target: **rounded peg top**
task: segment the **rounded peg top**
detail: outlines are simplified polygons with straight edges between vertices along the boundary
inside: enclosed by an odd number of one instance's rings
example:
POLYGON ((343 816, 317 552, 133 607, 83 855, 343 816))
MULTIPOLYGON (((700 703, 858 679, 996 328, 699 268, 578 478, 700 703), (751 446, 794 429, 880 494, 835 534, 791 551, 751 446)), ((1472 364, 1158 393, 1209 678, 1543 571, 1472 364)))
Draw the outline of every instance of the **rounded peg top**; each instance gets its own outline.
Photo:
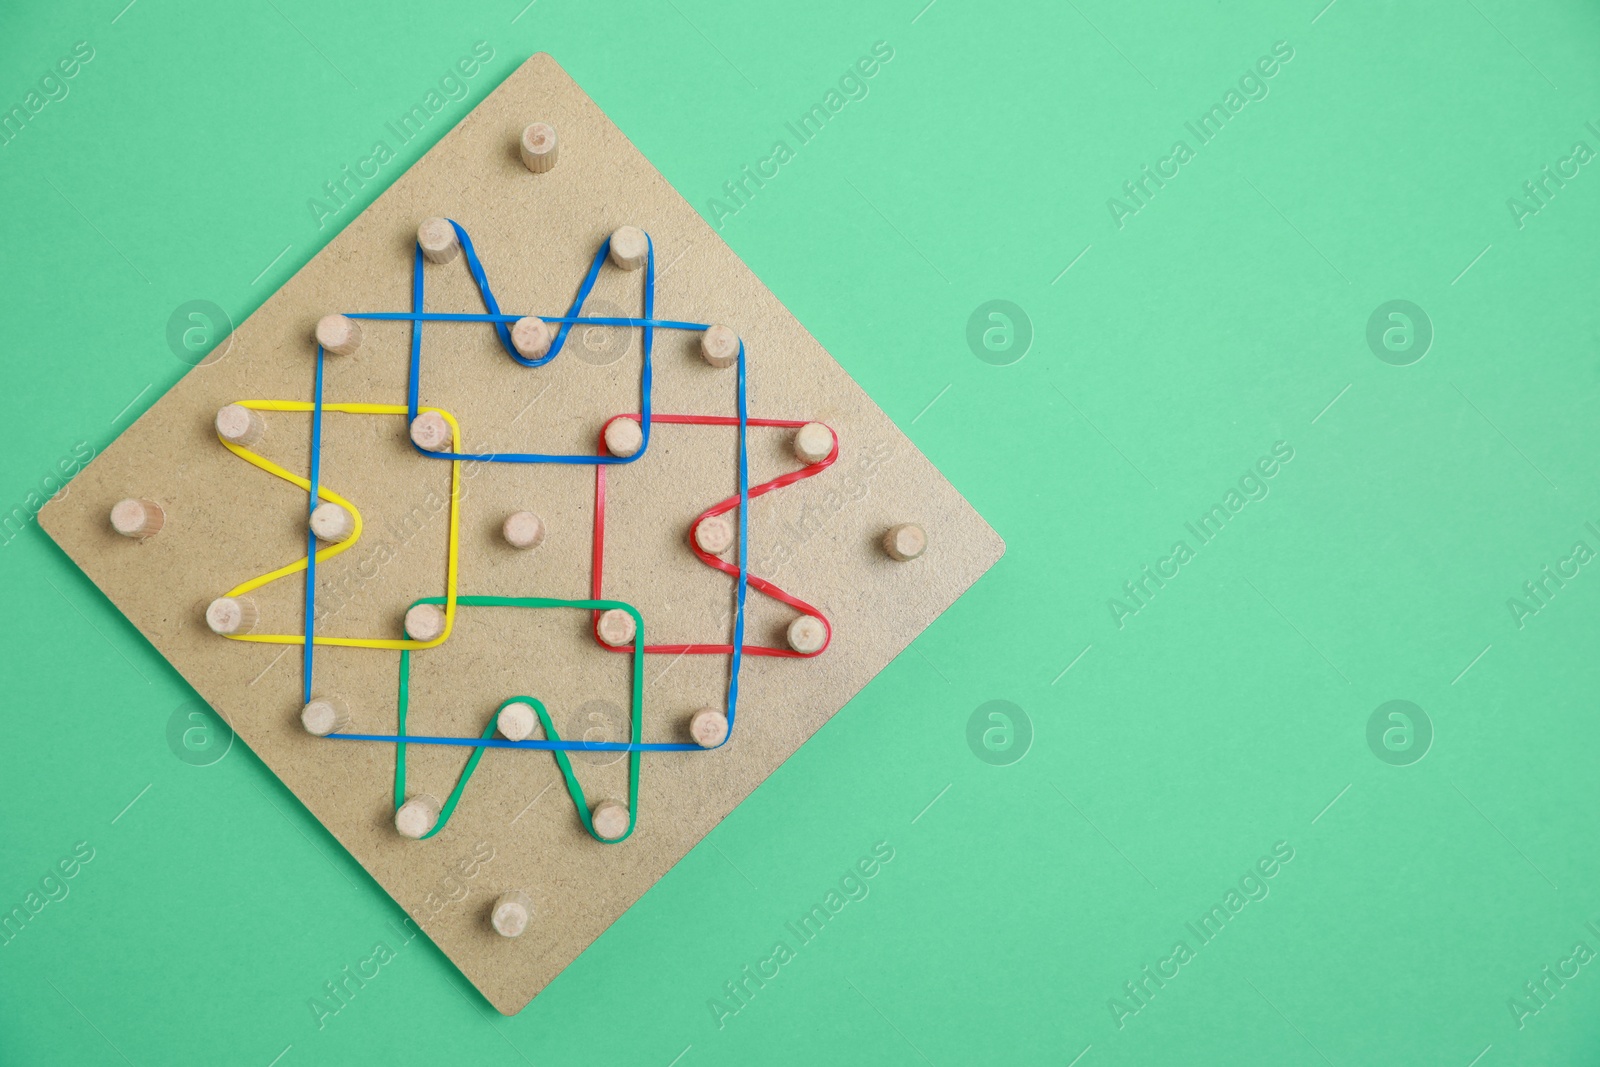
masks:
POLYGON ((597 633, 601 640, 613 647, 625 646, 634 639, 636 632, 636 622, 631 614, 619 608, 603 611, 597 623, 597 633))
POLYGON ((210 629, 220 635, 229 636, 250 633, 258 619, 258 611, 253 600, 245 597, 221 597, 211 602, 206 611, 206 621, 210 629))
POLYGON ((394 819, 396 829, 402 836, 412 839, 420 839, 432 831, 437 823, 441 808, 440 802, 434 797, 428 794, 418 794, 410 797, 397 809, 394 819))
POLYGON ((643 230, 630 225, 624 225, 612 233, 609 244, 609 253, 611 261, 617 266, 625 270, 637 270, 645 265, 649 252, 649 240, 643 230))
POLYGON ((799 428, 795 434, 793 445, 795 455, 804 462, 811 464, 823 461, 832 453, 834 446, 833 432, 825 424, 810 422, 799 428))
POLYGON ((606 426, 604 432, 604 440, 607 450, 613 455, 620 458, 631 457, 638 453, 643 444, 643 433, 640 423, 629 417, 620 417, 615 419, 606 426))
POLYGON ((710 749, 718 747, 726 740, 729 732, 729 726, 726 716, 721 710, 714 708, 705 708, 696 712, 692 717, 690 723, 690 733, 695 743, 703 748, 710 749))
POLYGON ((513 346, 524 359, 538 359, 548 353, 554 337, 554 331, 544 320, 536 316, 528 316, 519 319, 513 324, 510 331, 513 346))
POLYGON ((404 628, 409 639, 425 642, 436 640, 445 633, 446 616, 439 606, 431 604, 416 604, 405 613, 404 628))
POLYGON ((311 512, 309 523, 311 529, 318 539, 330 543, 338 543, 346 541, 355 533, 355 522, 353 513, 346 508, 331 501, 323 501, 311 512))
POLYGON ((539 725, 535 709, 530 705, 519 701, 507 704, 497 713, 496 724, 498 732, 507 740, 514 741, 528 740, 539 725))
POLYGON ((491 912, 491 924, 496 933, 503 937, 512 938, 521 936, 526 929, 532 916, 532 902, 528 895, 522 891, 513 890, 502 894, 496 901, 491 912))
POLYGON ((303 728, 311 735, 321 737, 340 731, 348 724, 347 709, 344 700, 333 696, 318 696, 304 706, 300 717, 303 728))
POLYGON ((265 420, 259 412, 235 403, 220 408, 215 418, 215 428, 220 438, 232 444, 247 447, 256 443, 264 436, 266 427, 265 420))
POLYGON ((827 639, 827 630, 821 619, 810 615, 802 615, 794 620, 787 629, 787 640, 791 648, 798 653, 809 655, 820 651, 827 639))
POLYGON ((558 159, 558 139, 556 130, 551 124, 542 121, 529 124, 523 131, 520 139, 519 150, 523 162, 529 171, 535 173, 543 173, 552 169, 558 159))
POLYGON ((359 324, 353 319, 341 314, 330 314, 322 317, 315 326, 315 339, 325 352, 337 355, 346 356, 354 354, 360 346, 362 339, 362 332, 359 324))
POLYGON ((410 435, 412 440, 419 448, 431 452, 439 452, 448 451, 452 442, 451 428, 442 415, 434 411, 425 411, 418 415, 410 424, 410 435))
POLYGON ((714 515, 703 518, 695 525, 693 533, 695 544, 703 551, 713 555, 719 555, 730 548, 734 541, 734 531, 726 516, 714 515))
POLYGON ((145 499, 131 498, 122 500, 115 504, 110 511, 109 520, 113 530, 124 537, 139 539, 147 538, 159 532, 164 524, 164 511, 156 502, 145 499))
POLYGON ((702 333, 700 343, 701 354, 706 363, 720 369, 727 368, 737 362, 740 344, 740 338, 731 328, 724 325, 714 324, 702 333))
POLYGON ((545 527, 539 516, 531 512, 519 511, 507 517, 502 524, 502 534, 507 543, 516 549, 527 549, 537 547, 545 538, 545 527))
POLYGON ((627 835, 630 818, 628 806, 616 800, 603 800, 595 806, 591 814, 591 822, 596 836, 606 841, 615 841, 627 835))
POLYGON ((883 545, 886 553, 895 560, 904 562, 914 560, 921 556, 927 547, 927 535, 923 527, 914 523, 903 523, 890 528, 883 537, 883 545))
POLYGON ((453 224, 447 219, 440 217, 430 217, 423 220, 417 230, 417 243, 426 259, 434 263, 445 263, 454 259, 461 251, 460 240, 453 224))

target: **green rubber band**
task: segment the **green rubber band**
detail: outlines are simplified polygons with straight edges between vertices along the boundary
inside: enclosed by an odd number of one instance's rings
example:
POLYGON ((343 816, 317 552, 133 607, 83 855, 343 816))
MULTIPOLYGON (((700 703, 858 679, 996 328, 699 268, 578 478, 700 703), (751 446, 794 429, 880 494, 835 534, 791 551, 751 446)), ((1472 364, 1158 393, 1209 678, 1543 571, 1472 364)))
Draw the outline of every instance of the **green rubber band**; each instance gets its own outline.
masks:
MULTIPOLYGON (((623 609, 636 621, 631 692, 631 744, 638 744, 642 740, 644 627, 642 616, 631 604, 610 600, 570 600, 539 597, 457 596, 456 607, 573 608, 583 610, 623 609)), ((602 844, 615 844, 628 839, 636 826, 641 753, 636 749, 629 752, 628 831, 616 839, 605 839, 595 833, 586 796, 572 768, 567 752, 557 749, 551 751, 564 778, 570 798, 587 833, 602 844)), ((468 758, 432 830, 422 836, 424 841, 443 830, 486 749, 476 747, 468 758)), ((533 707, 550 741, 562 741, 542 701, 530 696, 513 696, 501 702, 480 736, 487 740, 494 732, 499 711, 511 703, 527 703, 533 707)), ((397 707, 397 735, 405 735, 409 705, 410 649, 401 649, 397 707)), ((395 810, 405 802, 405 742, 396 742, 395 810)), ((445 604, 446 597, 425 597, 412 604, 445 604)))

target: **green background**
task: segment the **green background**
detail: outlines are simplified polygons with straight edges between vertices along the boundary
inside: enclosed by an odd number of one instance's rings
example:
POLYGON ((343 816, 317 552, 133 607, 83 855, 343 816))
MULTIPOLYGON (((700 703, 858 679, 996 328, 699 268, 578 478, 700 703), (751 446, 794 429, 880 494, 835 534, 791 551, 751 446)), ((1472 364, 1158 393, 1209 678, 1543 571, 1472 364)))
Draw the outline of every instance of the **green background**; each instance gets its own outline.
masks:
POLYGON ((76 447, 100 448, 187 370, 165 341, 174 308, 204 298, 241 321, 355 213, 320 230, 305 203, 482 40, 495 58, 379 179, 391 180, 531 52, 549 51, 702 214, 743 164, 753 164, 879 40, 895 58, 722 229, 722 235, 1009 542, 1003 560, 517 1018, 498 1016, 422 937, 320 1027, 307 1001, 393 933, 402 913, 241 744, 168 738, 195 695, 32 523, 0 548, 6 735, 0 751, 0 910, 10 910, 81 840, 95 856, 0 952, 0 1062, 21 1064, 612 1063, 1494 1064, 1592 1062, 1600 1043, 1600 967, 1584 966, 1537 1002, 1523 988, 1600 938, 1600 823, 1594 798, 1600 583, 1587 566, 1520 621, 1507 603, 1600 527, 1596 258, 1600 175, 1585 165, 1521 223, 1506 201, 1600 135, 1600 10, 1579 1, 1040 3, 651 0, 614 8, 557 0, 359 5, 98 0, 0 9, 0 110, 12 108, 80 40, 95 56, 1 153, 0 333, 8 408, 0 503, 28 514, 76 447), (813 943, 720 1028, 708 1004, 879 841, 895 856, 813 943), (993 298, 1022 307, 1033 334, 1023 359, 995 366, 968 347, 968 317, 993 298), (1368 317, 1395 298, 1422 307, 1434 335, 1423 359, 1395 366, 1367 344, 1368 317), (1185 530, 1279 441, 1294 455, 1209 545, 1185 530), (1209 145, 1185 130, 1281 40, 1294 55, 1209 145), (1280 842, 1294 855, 1207 945, 1187 929, 1280 842), (1014 702, 1011 760, 1031 723, 1031 750, 1007 766, 976 758, 967 722, 989 700, 1014 702), (1195 156, 1119 228, 1106 202, 1181 138, 1195 156), (1181 539, 1195 555, 1120 626, 1108 602, 1181 539), (1182 939, 1194 956, 1120 1026, 1111 1001, 1182 939), (1410 750, 1368 745, 1368 719, 1391 699, 1415 702, 1410 750))

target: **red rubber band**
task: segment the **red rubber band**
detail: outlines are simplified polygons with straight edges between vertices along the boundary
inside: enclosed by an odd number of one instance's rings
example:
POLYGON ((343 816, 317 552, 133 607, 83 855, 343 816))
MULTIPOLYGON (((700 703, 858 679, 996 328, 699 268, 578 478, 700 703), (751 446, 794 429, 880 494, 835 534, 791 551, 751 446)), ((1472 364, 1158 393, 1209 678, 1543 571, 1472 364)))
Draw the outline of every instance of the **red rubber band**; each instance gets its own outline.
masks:
MULTIPOLYGON (((820 620, 826 630, 824 644, 816 652, 806 653, 772 646, 744 644, 742 651, 747 655, 787 658, 813 658, 827 649, 832 637, 831 623, 820 610, 784 591, 774 583, 748 573, 747 587, 820 620)), ((592 580, 593 599, 602 599, 606 498, 606 465, 595 465, 596 484, 592 580)), ((840 440, 832 427, 828 427, 834 443, 828 457, 750 488, 750 500, 819 474, 837 460, 840 440)), ((645 654, 733 654, 732 644, 663 644, 644 646, 645 654)), ((739 426, 736 417, 652 414, 652 423, 722 426, 739 426)), ((690 547, 703 563, 738 579, 739 567, 702 550, 691 535, 690 547)), ((737 493, 702 512, 691 526, 691 531, 706 518, 723 514, 740 507, 740 498, 737 493)), ((745 424, 750 427, 798 428, 808 424, 803 421, 748 418, 745 424)), ((633 653, 633 645, 613 646, 601 640, 598 630, 599 611, 592 612, 592 627, 596 642, 601 648, 620 653, 633 653)), ((607 421, 600 429, 597 454, 605 454, 604 434, 607 427, 621 417, 641 421, 640 414, 620 414, 607 421)))

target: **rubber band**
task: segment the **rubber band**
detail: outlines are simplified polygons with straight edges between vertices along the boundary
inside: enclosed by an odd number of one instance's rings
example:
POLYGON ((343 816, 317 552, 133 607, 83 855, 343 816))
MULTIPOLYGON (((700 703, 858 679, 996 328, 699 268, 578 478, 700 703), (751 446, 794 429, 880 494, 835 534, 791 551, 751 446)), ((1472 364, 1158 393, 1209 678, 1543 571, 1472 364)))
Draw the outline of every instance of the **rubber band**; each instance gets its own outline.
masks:
POLYGON ((581 315, 610 249, 609 237, 596 253, 565 315, 539 317, 558 327, 549 351, 534 360, 520 355, 512 343, 508 326, 524 316, 502 313, 468 233, 451 219, 485 310, 483 314, 425 311, 424 257, 419 243, 415 251, 411 312, 350 312, 349 318, 412 323, 406 405, 323 403, 324 350, 317 347, 314 401, 243 401, 240 405, 257 410, 311 412, 312 432, 308 479, 224 439, 224 446, 253 465, 306 491, 308 511, 321 499, 337 503, 351 511, 355 529, 348 540, 319 550, 309 527, 306 557, 241 584, 227 595, 239 595, 305 570, 305 632, 299 635, 261 634, 229 635, 238 640, 303 645, 305 700, 311 700, 314 649, 318 644, 400 651, 396 734, 329 734, 325 739, 390 743, 396 746, 395 808, 405 801, 405 749, 412 743, 472 748, 428 838, 444 829, 487 748, 548 750, 556 760, 586 832, 603 844, 626 840, 636 825, 641 753, 705 751, 698 743, 642 742, 643 716, 642 657, 647 654, 729 654, 726 743, 732 738, 743 655, 811 658, 827 648, 833 631, 823 612, 748 571, 750 500, 820 473, 837 460, 840 439, 830 426, 834 446, 826 458, 753 487, 749 483, 748 427, 798 428, 806 423, 790 420, 751 420, 748 415, 746 350, 741 339, 737 357, 737 417, 664 415, 654 419, 669 423, 738 427, 738 493, 706 509, 695 522, 739 509, 739 546, 736 566, 693 546, 702 563, 736 577, 734 639, 730 645, 645 645, 643 616, 630 604, 602 599, 606 467, 634 462, 646 453, 651 437, 654 330, 663 329, 705 331, 708 324, 654 318, 655 268, 653 239, 648 237, 640 318, 581 315), (315 567, 356 544, 363 529, 359 508, 320 483, 322 413, 399 414, 413 420, 422 412, 437 412, 451 425, 451 452, 418 451, 425 456, 452 462, 446 596, 420 598, 415 604, 445 604, 445 631, 433 641, 315 636, 315 567), (631 645, 606 649, 634 656, 629 742, 562 741, 542 702, 530 695, 506 698, 478 738, 408 735, 410 652, 441 646, 452 633, 456 606, 567 607, 599 612, 619 607, 634 617, 637 640, 631 645), (633 456, 609 456, 602 443, 594 455, 462 452, 460 426, 448 411, 419 405, 423 324, 431 321, 491 324, 507 354, 524 367, 539 368, 560 355, 574 325, 603 325, 641 329, 640 412, 612 417, 634 419, 641 425, 642 443, 633 456), (596 513, 592 582, 594 598, 580 601, 533 597, 457 596, 461 461, 594 465, 596 473, 596 513), (624 836, 610 841, 595 834, 586 798, 566 753, 574 750, 627 752, 629 759, 629 824, 624 836), (750 588, 819 619, 826 629, 824 645, 815 653, 744 644, 747 598, 750 588), (493 736, 499 711, 514 701, 532 705, 545 731, 545 740, 515 742, 493 736))
MULTIPOLYGON (((351 538, 310 553, 297 561, 243 582, 223 594, 229 597, 241 596, 302 570, 308 572, 307 588, 315 590, 314 565, 332 558, 356 545, 364 529, 362 514, 355 504, 329 489, 290 471, 246 448, 218 437, 226 449, 253 465, 308 492, 308 499, 321 498, 350 510, 355 525, 351 538)), ((440 637, 426 642, 409 639, 361 638, 314 636, 314 645, 402 650, 412 650, 436 647, 447 639, 453 624, 459 542, 459 506, 460 464, 452 462, 451 499, 447 547, 446 599, 446 629, 440 637)), ((317 401, 247 400, 237 402, 240 406, 259 411, 312 412, 316 423, 321 411, 371 415, 407 415, 405 406, 362 403, 321 404, 319 391, 317 401)), ((224 635, 232 640, 261 643, 300 645, 306 644, 306 634, 248 634, 224 635)), ((456 418, 443 408, 425 408, 442 416, 451 427, 453 440, 459 441, 460 431, 456 418)), ((320 448, 313 448, 312 469, 317 470, 320 448)), ((314 601, 308 601, 308 619, 314 619, 314 601)))
MULTIPOLYGON (((772 646, 740 644, 741 654, 787 658, 811 658, 821 654, 831 642, 831 624, 820 610, 786 592, 773 583, 749 574, 746 579, 750 587, 803 613, 817 617, 824 624, 824 642, 816 651, 808 653, 772 646)), ((604 468, 596 467, 595 520, 592 560, 592 596, 602 596, 607 483, 604 468)), ((828 457, 749 489, 748 500, 819 474, 836 461, 839 450, 838 434, 827 426, 834 441, 828 457)), ((652 644, 644 650, 649 654, 732 654, 735 650, 732 644, 693 644, 652 644)), ((721 416, 669 415, 657 414, 654 419, 659 423, 697 425, 740 425, 739 420, 721 416)), ((739 568, 702 549, 691 536, 689 545, 701 562, 737 578, 741 574, 739 568)), ((691 530, 706 518, 717 516, 741 506, 741 496, 737 494, 703 511, 691 526, 691 530)), ((745 426, 798 428, 808 423, 796 420, 746 419, 745 426)), ((592 621, 595 642, 603 649, 621 652, 631 651, 632 645, 610 646, 599 637, 597 613, 592 621)), ((601 429, 599 447, 603 448, 605 427, 623 417, 637 420, 638 416, 625 414, 613 417, 601 429)))
MULTIPOLYGON (((334 733, 328 739, 394 743, 396 747, 395 810, 405 802, 405 751, 408 744, 452 745, 473 748, 434 825, 424 839, 442 831, 485 751, 490 748, 514 748, 550 751, 556 760, 586 832, 602 843, 617 843, 632 835, 636 818, 641 751, 698 751, 699 745, 670 743, 643 744, 643 651, 634 652, 631 689, 631 740, 627 744, 561 740, 542 702, 532 696, 516 696, 503 700, 478 739, 409 736, 406 732, 409 704, 410 653, 402 650, 397 703, 397 734, 389 735, 334 733), (616 839, 600 838, 594 831, 586 798, 566 754, 570 751, 627 751, 630 759, 627 833, 616 839), (546 740, 516 742, 492 737, 500 709, 516 701, 532 705, 545 730, 546 740)), ((462 607, 569 608, 597 610, 621 609, 632 615, 639 633, 643 634, 643 616, 629 603, 611 600, 573 600, 533 597, 461 596, 456 602, 462 607)), ((440 604, 444 598, 421 598, 414 604, 440 604)))
POLYGON ((609 236, 596 254, 566 315, 543 319, 561 324, 548 352, 535 360, 519 355, 512 344, 507 324, 523 317, 501 314, 485 271, 464 228, 449 219, 461 244, 463 257, 486 309, 487 314, 425 313, 424 258, 419 242, 415 253, 411 313, 350 313, 349 318, 412 322, 412 339, 408 383, 408 408, 415 419, 419 401, 421 364, 422 324, 428 321, 483 322, 493 325, 507 354, 524 366, 537 369, 560 355, 573 324, 590 321, 640 327, 642 335, 640 391, 642 441, 637 451, 629 456, 570 454, 424 452, 428 456, 442 459, 521 463, 556 463, 578 465, 620 465, 635 462, 648 451, 651 432, 650 412, 653 387, 652 358, 655 327, 702 331, 709 325, 684 322, 658 322, 654 317, 655 263, 653 241, 648 234, 643 297, 643 316, 638 319, 584 319, 579 314, 610 251, 609 236))

